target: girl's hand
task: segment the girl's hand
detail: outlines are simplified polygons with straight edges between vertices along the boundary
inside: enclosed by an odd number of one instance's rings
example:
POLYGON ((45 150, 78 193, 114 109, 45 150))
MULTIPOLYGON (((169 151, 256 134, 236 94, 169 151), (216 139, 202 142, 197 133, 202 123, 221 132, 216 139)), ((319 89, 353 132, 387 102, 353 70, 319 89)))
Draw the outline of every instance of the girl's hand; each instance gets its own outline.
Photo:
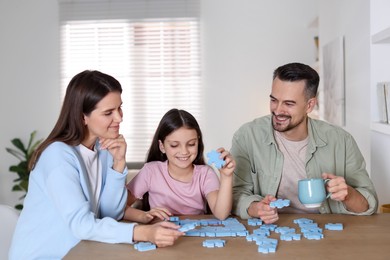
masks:
POLYGON ((99 142, 101 146, 100 150, 101 149, 106 149, 110 152, 113 157, 113 169, 116 171, 121 172, 125 169, 126 165, 126 158, 125 158, 127 146, 126 142, 123 136, 124 135, 120 135, 116 138, 111 139, 103 138, 99 138, 99 142))
POLYGON ((167 209, 162 207, 156 207, 158 208, 153 208, 149 211, 146 212, 147 214, 153 218, 157 218, 161 220, 168 220, 171 215, 172 217, 172 213, 167 209))
POLYGON ((220 158, 224 160, 225 162, 224 166, 220 169, 219 170, 221 174, 227 177, 231 177, 233 174, 235 167, 235 161, 233 157, 230 153, 230 152, 221 147, 222 148, 217 149, 217 152, 221 153, 220 158))

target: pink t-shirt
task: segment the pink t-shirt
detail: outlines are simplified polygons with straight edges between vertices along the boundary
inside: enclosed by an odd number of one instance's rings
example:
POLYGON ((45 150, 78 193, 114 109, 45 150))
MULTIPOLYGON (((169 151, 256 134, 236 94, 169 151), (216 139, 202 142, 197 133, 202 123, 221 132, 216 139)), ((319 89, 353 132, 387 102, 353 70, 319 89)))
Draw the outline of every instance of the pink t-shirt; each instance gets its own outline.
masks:
POLYGON ((145 164, 138 174, 127 184, 127 188, 136 198, 141 199, 146 192, 149 192, 149 203, 151 208, 160 207, 167 208, 172 214, 179 215, 194 215, 205 214, 206 204, 206 197, 208 193, 219 189, 219 178, 211 167, 207 165, 194 165, 194 170, 192 180, 191 182, 181 182, 174 179, 169 175, 167 162, 154 161, 145 164))

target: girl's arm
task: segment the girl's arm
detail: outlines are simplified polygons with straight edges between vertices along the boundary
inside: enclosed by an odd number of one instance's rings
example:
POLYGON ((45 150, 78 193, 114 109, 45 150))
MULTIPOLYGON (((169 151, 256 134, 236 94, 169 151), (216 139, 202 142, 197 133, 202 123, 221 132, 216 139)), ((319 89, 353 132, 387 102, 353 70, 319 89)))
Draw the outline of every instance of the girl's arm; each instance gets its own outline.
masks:
POLYGON ((132 207, 132 206, 137 200, 130 191, 128 191, 127 202, 127 203, 123 219, 125 220, 138 222, 139 223, 149 223, 152 219, 153 221, 153 216, 142 210, 132 207))
POLYGON ((223 148, 219 148, 217 151, 221 153, 220 158, 224 158, 225 164, 220 170, 220 186, 219 190, 211 192, 207 195, 207 200, 210 208, 214 216, 219 219, 226 219, 230 215, 232 207, 232 192, 233 172, 235 168, 235 161, 231 154, 223 148))
POLYGON ((147 223, 149 223, 156 218, 160 219, 161 220, 165 220, 169 218, 172 215, 170 211, 164 208, 154 208, 149 211, 145 211, 132 207, 132 205, 138 200, 130 193, 132 192, 128 191, 127 205, 126 206, 125 213, 123 218, 124 220, 133 221, 146 224, 147 223))

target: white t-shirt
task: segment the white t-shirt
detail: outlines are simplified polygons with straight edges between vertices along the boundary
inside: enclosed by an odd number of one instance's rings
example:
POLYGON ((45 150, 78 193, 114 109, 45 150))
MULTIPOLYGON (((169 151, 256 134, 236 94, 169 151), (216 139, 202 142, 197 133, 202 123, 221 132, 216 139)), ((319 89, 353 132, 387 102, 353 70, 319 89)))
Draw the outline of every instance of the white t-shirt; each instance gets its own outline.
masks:
POLYGON ((308 137, 301 141, 291 141, 283 137, 278 131, 274 131, 276 141, 278 145, 279 149, 283 154, 284 158, 283 170, 282 175, 277 194, 277 197, 281 199, 290 199, 290 207, 286 207, 278 210, 278 212, 285 213, 319 213, 319 209, 311 209, 307 208, 299 201, 298 194, 298 180, 307 178, 305 164, 308 142, 308 137))
POLYGON ((95 216, 98 216, 98 211, 99 199, 101 190, 102 182, 102 175, 101 164, 98 158, 98 153, 96 150, 96 146, 93 151, 81 144, 78 147, 86 167, 90 185, 91 190, 92 208, 91 210, 95 213, 95 216))

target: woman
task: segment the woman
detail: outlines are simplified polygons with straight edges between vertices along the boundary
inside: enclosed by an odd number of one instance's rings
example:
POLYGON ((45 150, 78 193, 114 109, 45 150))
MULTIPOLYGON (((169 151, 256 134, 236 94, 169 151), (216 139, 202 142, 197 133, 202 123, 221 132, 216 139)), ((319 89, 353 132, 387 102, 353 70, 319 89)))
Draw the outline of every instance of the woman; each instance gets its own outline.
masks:
POLYGON ((117 222, 123 217, 127 196, 125 185, 127 171, 125 158, 126 148, 125 138, 119 134, 120 124, 122 120, 121 97, 122 89, 120 83, 111 76, 95 71, 85 71, 78 74, 70 81, 59 118, 54 128, 46 140, 37 148, 30 162, 31 173, 29 183, 29 190, 14 235, 10 251, 10 259, 32 259, 39 258, 60 259, 81 240, 92 240, 110 243, 132 243, 136 241, 150 241, 160 246, 172 245, 183 233, 176 230, 178 226, 168 222, 157 223, 149 226, 117 222))

